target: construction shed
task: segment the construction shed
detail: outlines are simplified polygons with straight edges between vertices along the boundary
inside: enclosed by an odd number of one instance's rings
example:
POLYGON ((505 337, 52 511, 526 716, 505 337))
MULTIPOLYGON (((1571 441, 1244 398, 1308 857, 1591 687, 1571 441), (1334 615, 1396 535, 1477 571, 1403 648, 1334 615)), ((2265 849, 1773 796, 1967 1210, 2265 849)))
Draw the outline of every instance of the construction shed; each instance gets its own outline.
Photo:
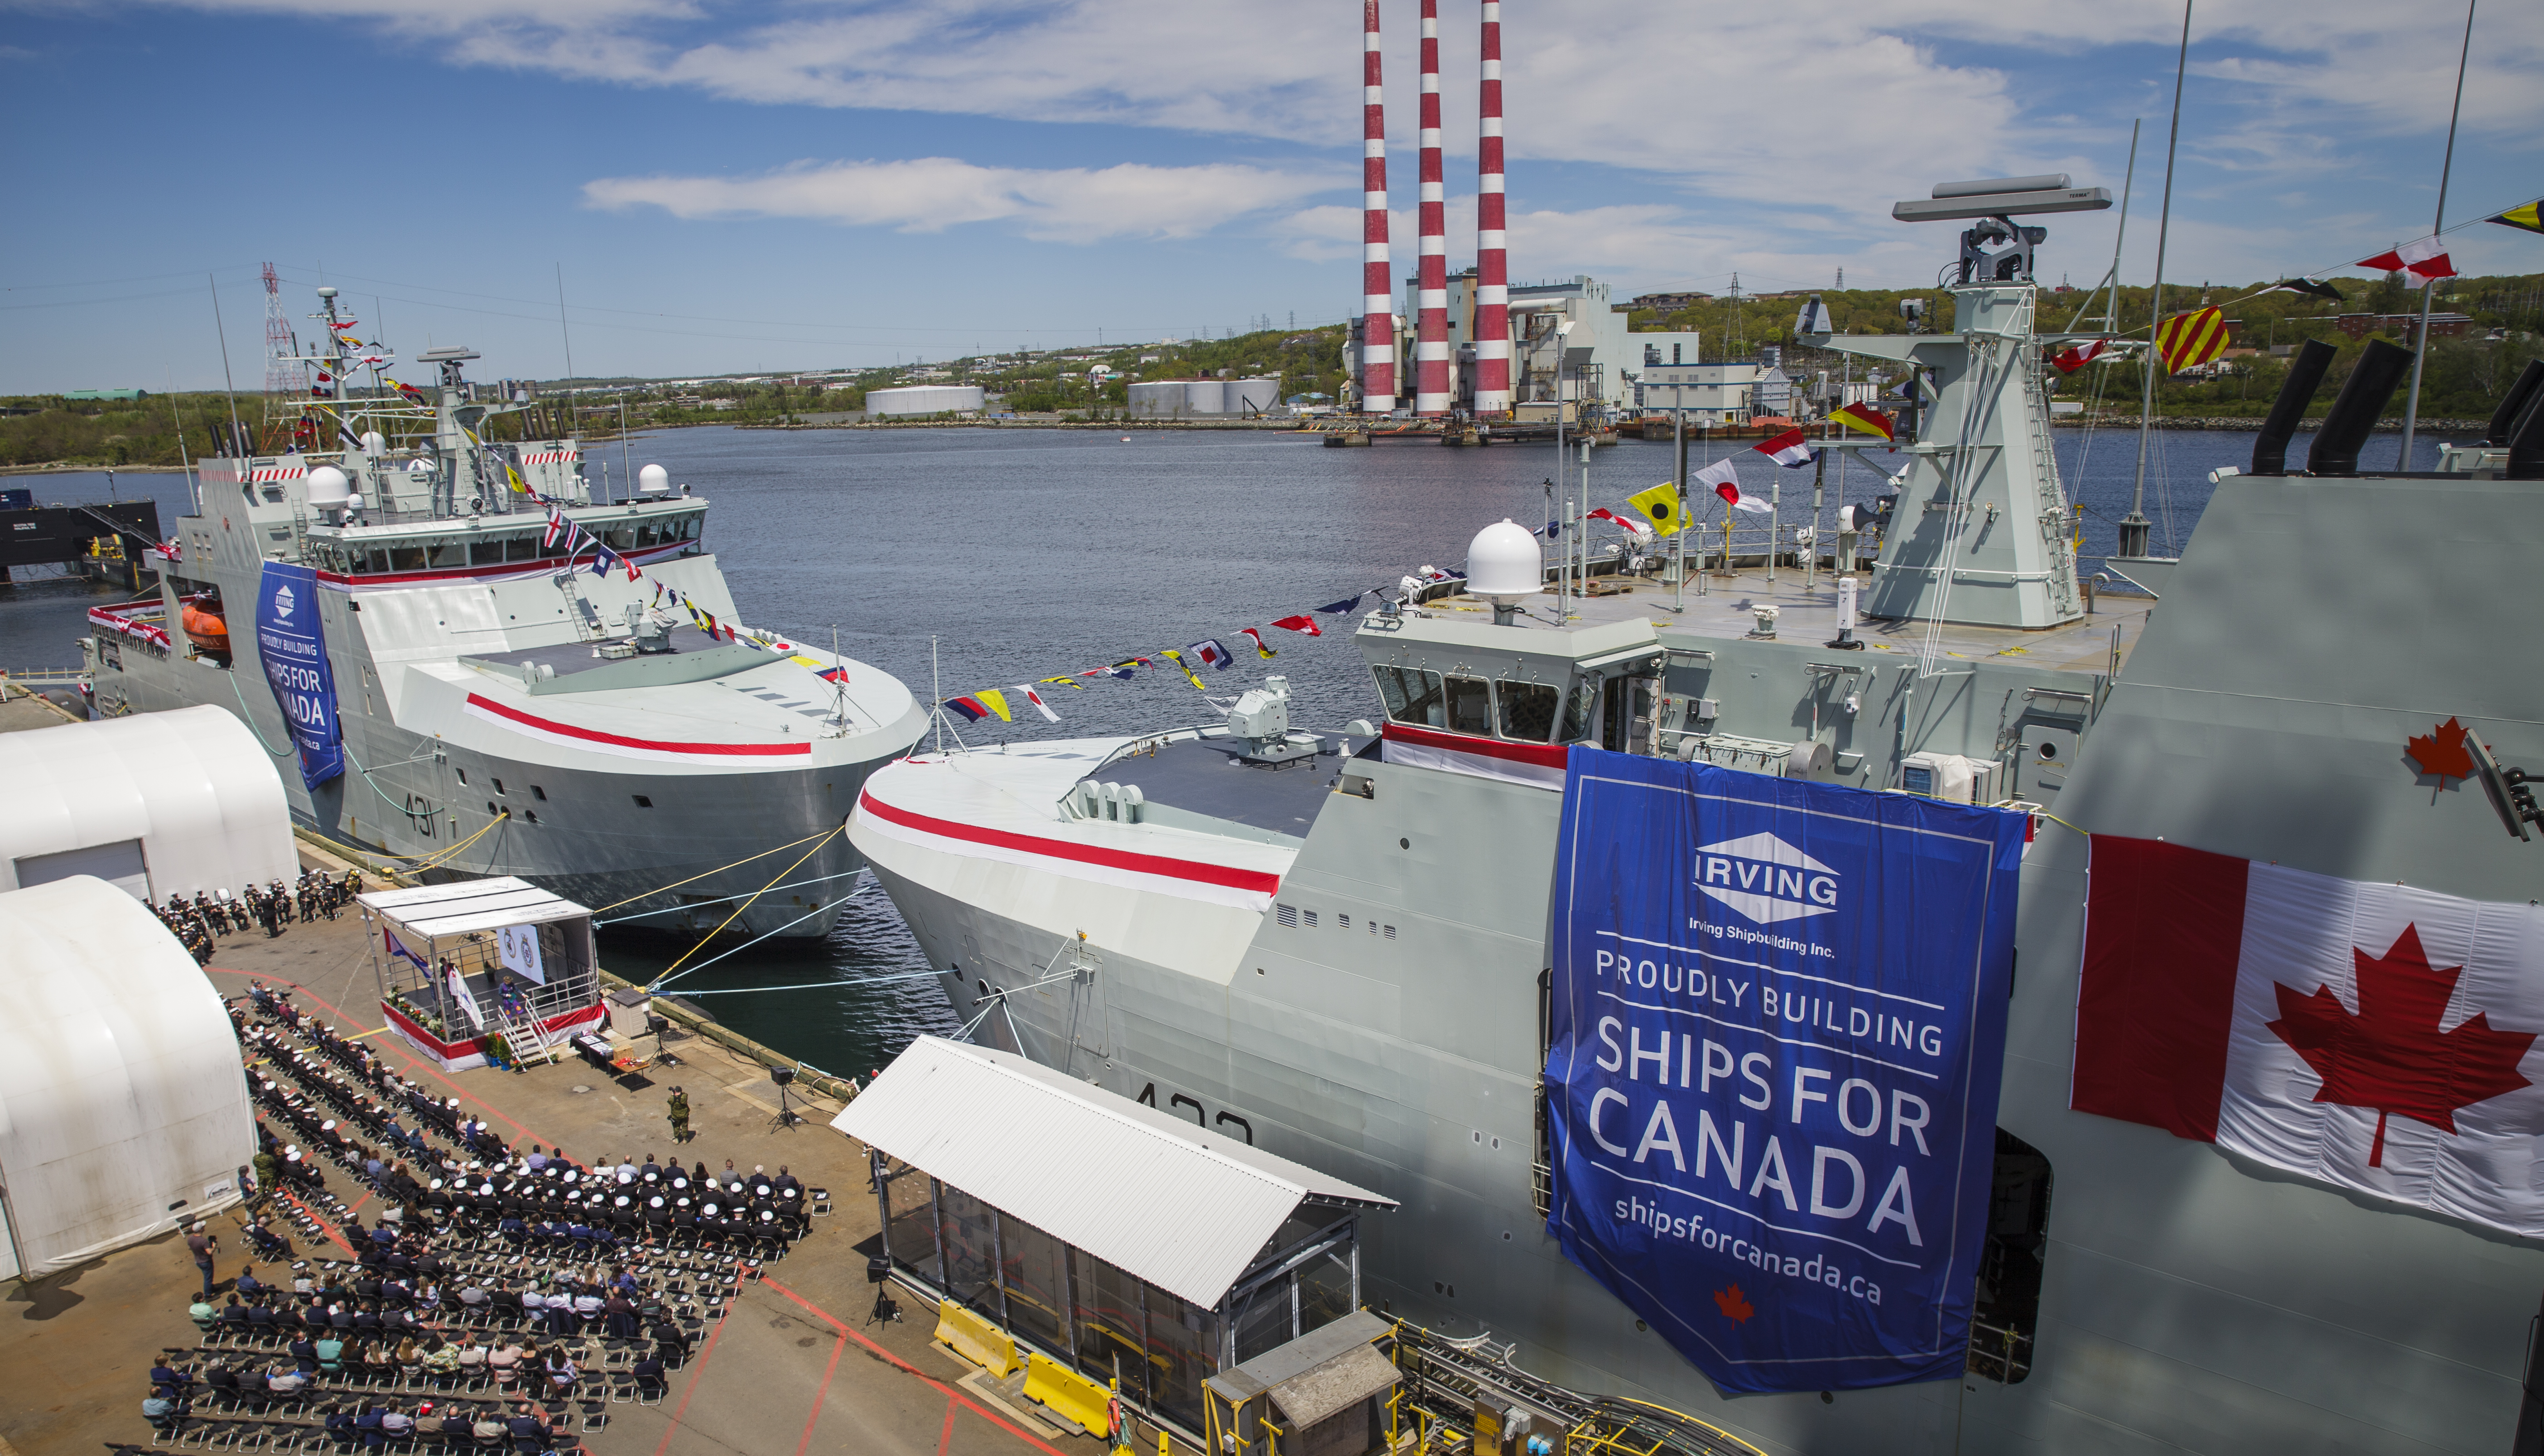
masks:
POLYGON ((96 877, 80 876, 0 895, 0 1276, 41 1277, 167 1232, 180 1223, 237 1202, 236 1172, 253 1158, 257 1138, 237 1039, 221 998, 175 937, 128 892, 96 877))
POLYGON ((94 876, 144 901, 297 879, 299 868, 282 785, 272 759, 240 718, 219 707, 199 707, 23 731, 9 735, 9 793, 0 800, 0 889, 21 889, 76 876, 94 876))
POLYGON ((867 1146, 874 1161, 887 1257, 895 1276, 939 1302, 938 1339, 999 1377, 1027 1369, 1023 1394, 1095 1430, 1110 1382, 1119 1377, 1123 1403, 1191 1433, 1203 1428, 1205 1380, 1354 1313, 1359 1304, 1359 1215, 1395 1207, 1395 1201, 1013 1054, 934 1036, 918 1038, 832 1122, 867 1146))

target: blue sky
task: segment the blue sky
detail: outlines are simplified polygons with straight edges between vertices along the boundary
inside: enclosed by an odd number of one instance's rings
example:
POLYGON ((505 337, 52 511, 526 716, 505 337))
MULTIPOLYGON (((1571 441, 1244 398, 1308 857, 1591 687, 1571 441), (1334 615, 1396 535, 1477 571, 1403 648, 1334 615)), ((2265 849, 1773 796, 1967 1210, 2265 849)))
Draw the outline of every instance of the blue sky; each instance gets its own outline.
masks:
MULTIPOLYGON (((262 262, 276 263, 295 318, 323 275, 395 349, 472 345, 484 375, 560 375, 559 264, 578 371, 657 375, 866 365, 1022 345, 1147 339, 1338 319, 1357 298, 1359 7, 1344 0, 944 0, 927 5, 865 0, 325 0, 0 4, 0 98, 17 206, 0 242, 0 390, 218 385, 213 289, 241 386, 261 382, 262 262)), ((1505 7, 1513 279, 1594 274, 1627 294, 1662 287, 1751 287, 1928 284, 1953 248, 1948 228, 1892 223, 1888 203, 1945 179, 2056 171, 2120 192, 2132 116, 2146 118, 2122 276, 2151 274, 2179 6, 2128 1, 1787 0, 1768 8, 1661 0, 1515 0, 1505 7)), ((2205 0, 2195 16, 2167 277, 2191 282, 2328 269, 2428 232, 2463 14, 2450 0, 2205 0)), ((2477 20, 2448 223, 2544 193, 2544 21, 2529 3, 2493 0, 2477 20)), ((1451 267, 1471 262, 1476 4, 1442 0, 1451 267)), ((1391 168, 1399 270, 1412 262, 1416 0, 1385 0, 1391 168)), ((2041 267, 2087 284, 2108 268, 2116 213, 2055 219, 2041 267)), ((2544 271, 2544 239, 2481 226, 2451 238, 2464 271, 2544 271)))

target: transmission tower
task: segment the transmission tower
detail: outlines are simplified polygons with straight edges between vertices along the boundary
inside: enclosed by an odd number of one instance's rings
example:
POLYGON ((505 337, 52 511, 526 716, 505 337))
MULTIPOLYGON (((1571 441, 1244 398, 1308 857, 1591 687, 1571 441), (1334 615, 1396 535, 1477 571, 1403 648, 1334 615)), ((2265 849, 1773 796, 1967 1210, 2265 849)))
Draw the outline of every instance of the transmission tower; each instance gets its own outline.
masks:
POLYGON ((299 351, 279 294, 278 281, 274 266, 268 262, 262 270, 266 297, 265 330, 266 368, 264 390, 269 397, 278 400, 298 396, 303 392, 306 377, 300 365, 288 361, 299 351))

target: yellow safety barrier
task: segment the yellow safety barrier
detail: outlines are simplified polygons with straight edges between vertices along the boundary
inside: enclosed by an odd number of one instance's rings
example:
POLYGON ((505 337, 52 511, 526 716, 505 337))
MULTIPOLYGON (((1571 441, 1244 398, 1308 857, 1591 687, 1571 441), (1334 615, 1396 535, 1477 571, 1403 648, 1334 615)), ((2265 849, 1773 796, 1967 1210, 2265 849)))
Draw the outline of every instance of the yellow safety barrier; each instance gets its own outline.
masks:
POLYGON ((958 1355, 982 1367, 994 1378, 1003 1378, 1016 1370, 1019 1364, 1012 1338, 984 1319, 951 1301, 940 1301, 940 1321, 932 1337, 958 1355))
POLYGON ((1111 1435, 1110 1393, 1106 1387, 1078 1375, 1039 1353, 1030 1355, 1028 1373, 1022 1392, 1024 1398, 1039 1403, 1064 1419, 1076 1424, 1087 1433, 1101 1438, 1111 1435))

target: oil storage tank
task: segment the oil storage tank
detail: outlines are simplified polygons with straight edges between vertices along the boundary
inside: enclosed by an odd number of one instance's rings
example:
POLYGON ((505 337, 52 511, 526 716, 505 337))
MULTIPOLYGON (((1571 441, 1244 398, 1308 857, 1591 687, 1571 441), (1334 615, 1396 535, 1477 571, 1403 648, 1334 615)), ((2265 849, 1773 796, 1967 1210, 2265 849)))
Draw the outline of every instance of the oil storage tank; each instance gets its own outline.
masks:
POLYGON ((985 390, 980 386, 936 385, 899 387, 870 391, 866 395, 866 411, 870 417, 881 419, 980 412, 985 406, 985 390))

